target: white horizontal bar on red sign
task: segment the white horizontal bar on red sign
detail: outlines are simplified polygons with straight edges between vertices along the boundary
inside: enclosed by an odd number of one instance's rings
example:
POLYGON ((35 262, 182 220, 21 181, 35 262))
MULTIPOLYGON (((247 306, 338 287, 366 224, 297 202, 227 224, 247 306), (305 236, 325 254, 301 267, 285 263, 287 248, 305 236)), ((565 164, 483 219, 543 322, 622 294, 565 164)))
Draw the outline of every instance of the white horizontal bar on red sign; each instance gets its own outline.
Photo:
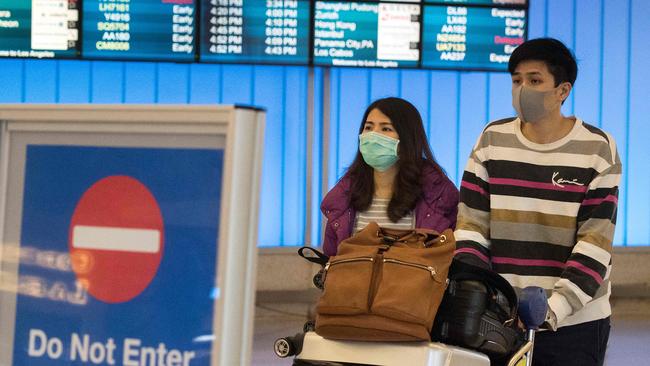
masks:
POLYGON ((111 227, 75 225, 73 229, 72 247, 79 249, 87 249, 117 251, 145 253, 158 253, 160 244, 160 231, 153 229, 133 228, 111 227))

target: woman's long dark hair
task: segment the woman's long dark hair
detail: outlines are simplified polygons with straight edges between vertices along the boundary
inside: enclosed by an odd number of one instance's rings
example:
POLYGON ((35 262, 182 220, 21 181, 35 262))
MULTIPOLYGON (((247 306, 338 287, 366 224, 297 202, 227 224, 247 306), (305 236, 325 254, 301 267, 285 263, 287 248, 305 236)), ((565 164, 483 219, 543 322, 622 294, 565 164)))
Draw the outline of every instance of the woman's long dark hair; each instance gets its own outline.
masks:
MULTIPOLYGON (((372 110, 377 109, 387 116, 392 123, 400 139, 398 150, 397 172, 393 186, 393 193, 387 209, 388 216, 391 221, 396 222, 411 212, 422 195, 422 171, 427 165, 444 175, 444 172, 435 160, 428 143, 421 116, 417 109, 409 102, 400 98, 390 97, 377 100, 368 106, 363 116, 358 134, 362 134, 368 115, 372 110)), ((361 153, 357 150, 356 156, 347 173, 352 177, 351 206, 358 211, 364 211, 368 209, 372 202, 375 190, 373 168, 364 161, 361 153)))

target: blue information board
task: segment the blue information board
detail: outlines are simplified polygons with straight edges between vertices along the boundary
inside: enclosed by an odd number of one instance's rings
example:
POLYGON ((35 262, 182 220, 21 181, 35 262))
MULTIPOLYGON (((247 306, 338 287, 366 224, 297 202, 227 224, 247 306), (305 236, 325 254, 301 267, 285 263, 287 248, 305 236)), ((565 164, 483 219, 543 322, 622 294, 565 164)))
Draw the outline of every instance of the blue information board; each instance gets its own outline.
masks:
POLYGON ((205 62, 224 62, 286 64, 309 64, 310 8, 310 0, 258 1, 226 0, 202 0, 201 7, 202 16, 201 33, 201 46, 200 61, 205 62))
POLYGON ((132 60, 159 60, 192 62, 195 58, 195 33, 196 29, 195 14, 195 0, 124 0, 116 1, 94 0, 83 0, 83 19, 82 56, 88 58, 132 60))
MULTIPOLYGON (((163 148, 125 148, 27 145, 20 255, 13 361, 15 366, 28 365, 210 365, 210 360, 214 307, 217 243, 224 150, 163 148), (145 208, 120 210, 123 202, 137 202, 140 193, 161 219, 154 247, 141 246, 139 254, 128 253, 132 248, 119 247, 127 234, 146 234, 155 231, 126 229, 110 237, 122 239, 109 243, 113 248, 100 247, 108 243, 85 241, 78 229, 93 227, 97 230, 118 230, 100 226, 99 221, 120 216, 123 223, 151 215, 145 208), (119 259, 133 255, 152 256, 157 253, 160 257, 150 281, 125 298, 117 298, 118 292, 138 281, 140 276, 127 276, 126 272, 138 272, 136 267, 146 260, 139 260, 128 266, 101 267, 107 253, 119 259), (131 192, 119 186, 119 181, 137 189, 131 192), (86 276, 94 270, 94 277, 86 276)), ((144 243, 149 239, 141 235, 138 240, 144 243)))
POLYGON ((527 10, 522 8, 504 8, 424 5, 424 12, 422 57, 421 66, 427 68, 456 69, 460 68, 505 71, 511 54, 517 46, 525 41, 527 25, 527 10))

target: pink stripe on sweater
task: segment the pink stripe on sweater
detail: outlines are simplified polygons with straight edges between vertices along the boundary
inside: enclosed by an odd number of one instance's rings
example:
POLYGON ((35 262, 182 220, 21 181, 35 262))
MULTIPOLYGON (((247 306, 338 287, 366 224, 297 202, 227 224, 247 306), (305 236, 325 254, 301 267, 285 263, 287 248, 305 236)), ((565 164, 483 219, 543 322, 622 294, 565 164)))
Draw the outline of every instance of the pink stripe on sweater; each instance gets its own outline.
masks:
POLYGON ((504 257, 492 257, 492 263, 503 264, 508 264, 522 266, 540 266, 562 268, 569 267, 573 267, 594 278, 595 281, 600 285, 603 281, 602 277, 595 271, 576 261, 571 260, 564 263, 560 261, 548 260, 527 259, 523 259, 504 257))
POLYGON ((500 264, 509 264, 521 266, 540 266, 551 267, 564 268, 566 263, 559 261, 552 260, 530 259, 524 259, 505 257, 492 257, 492 262, 500 264))
POLYGON ((479 251, 475 249, 469 248, 460 248, 455 251, 454 255, 461 253, 467 253, 472 254, 478 257, 485 262, 489 264, 490 262, 489 258, 479 251))
POLYGON ((583 186, 567 184, 562 184, 562 186, 551 183, 546 183, 529 181, 516 179, 502 178, 490 178, 490 184, 505 185, 521 187, 530 188, 540 189, 561 191, 578 192, 582 193, 587 191, 587 187, 583 186))
POLYGON ((485 196, 487 196, 487 194, 482 188, 475 184, 474 184, 464 181, 461 182, 461 187, 465 187, 466 188, 477 192, 485 196))
POLYGON ((601 276, 595 271, 576 261, 575 261, 569 260, 571 261, 567 261, 567 267, 573 267, 581 271, 594 278, 594 279, 598 284, 602 284, 603 280, 601 276))
POLYGON ((596 198, 584 200, 581 205, 583 206, 592 205, 599 205, 604 202, 611 202, 615 204, 617 204, 618 200, 616 196, 612 195, 608 195, 607 197, 603 198, 596 198))

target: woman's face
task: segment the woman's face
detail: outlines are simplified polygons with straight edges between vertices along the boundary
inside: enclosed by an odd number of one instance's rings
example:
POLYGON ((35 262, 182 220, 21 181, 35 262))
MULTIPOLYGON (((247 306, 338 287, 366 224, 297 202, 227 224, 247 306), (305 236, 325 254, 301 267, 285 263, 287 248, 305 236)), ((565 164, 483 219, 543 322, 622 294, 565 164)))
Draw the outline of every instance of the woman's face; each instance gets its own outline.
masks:
POLYGON ((363 133, 373 131, 395 139, 399 139, 399 136, 396 131, 389 117, 388 117, 378 109, 374 108, 376 109, 371 110, 367 117, 366 121, 363 128, 363 133))

